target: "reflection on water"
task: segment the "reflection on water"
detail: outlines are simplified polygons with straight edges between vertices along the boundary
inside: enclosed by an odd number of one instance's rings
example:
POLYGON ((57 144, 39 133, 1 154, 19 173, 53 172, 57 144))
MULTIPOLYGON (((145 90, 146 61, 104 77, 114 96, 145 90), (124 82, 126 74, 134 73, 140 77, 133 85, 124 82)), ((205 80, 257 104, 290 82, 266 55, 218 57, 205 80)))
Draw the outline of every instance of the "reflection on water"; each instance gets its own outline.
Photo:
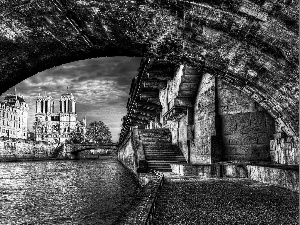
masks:
POLYGON ((85 160, 81 161, 54 161, 34 162, 0 163, 0 224, 107 224, 111 224, 116 218, 120 214, 126 210, 136 192, 136 185, 128 173, 117 161, 109 160, 92 161, 85 160))

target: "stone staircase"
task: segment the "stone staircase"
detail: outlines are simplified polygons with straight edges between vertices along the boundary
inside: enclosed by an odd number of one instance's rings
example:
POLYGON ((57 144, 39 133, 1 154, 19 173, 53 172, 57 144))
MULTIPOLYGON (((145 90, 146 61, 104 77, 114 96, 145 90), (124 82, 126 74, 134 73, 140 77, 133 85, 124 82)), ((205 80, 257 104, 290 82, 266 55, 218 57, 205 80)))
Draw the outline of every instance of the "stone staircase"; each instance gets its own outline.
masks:
POLYGON ((170 163, 182 162, 186 162, 186 161, 181 151, 178 146, 172 144, 171 135, 170 131, 167 129, 139 129, 139 134, 142 141, 146 159, 148 164, 148 168, 162 172, 172 172, 171 168, 170 163))

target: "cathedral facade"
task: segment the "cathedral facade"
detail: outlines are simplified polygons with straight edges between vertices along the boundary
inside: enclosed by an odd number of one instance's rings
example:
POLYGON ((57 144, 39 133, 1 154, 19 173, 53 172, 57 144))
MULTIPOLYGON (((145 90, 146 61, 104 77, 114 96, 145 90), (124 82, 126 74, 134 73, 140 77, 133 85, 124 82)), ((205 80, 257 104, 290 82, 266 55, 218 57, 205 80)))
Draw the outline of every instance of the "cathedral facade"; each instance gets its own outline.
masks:
POLYGON ((27 126, 28 112, 29 108, 27 103, 25 101, 23 96, 15 94, 10 94, 5 97, 3 101, 0 102, 0 137, 14 138, 21 139, 27 139, 27 126))
POLYGON ((56 143, 64 142, 69 139, 70 134, 72 131, 76 131, 85 134, 86 130, 86 121, 85 117, 82 121, 77 121, 76 106, 76 101, 72 93, 62 94, 59 101, 59 112, 55 112, 55 103, 52 97, 45 94, 44 96, 38 95, 36 102, 36 110, 34 126, 35 137, 36 141, 44 141, 56 143))

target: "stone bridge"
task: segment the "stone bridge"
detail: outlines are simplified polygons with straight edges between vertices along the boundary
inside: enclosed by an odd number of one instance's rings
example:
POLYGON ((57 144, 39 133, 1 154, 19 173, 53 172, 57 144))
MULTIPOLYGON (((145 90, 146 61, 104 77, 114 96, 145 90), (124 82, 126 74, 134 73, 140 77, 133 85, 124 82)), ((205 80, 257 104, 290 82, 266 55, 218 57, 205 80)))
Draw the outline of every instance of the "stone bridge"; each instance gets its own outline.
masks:
MULTIPOLYGON (((187 164, 201 166, 193 171, 198 174, 205 174, 218 163, 234 161, 241 163, 268 163, 297 167, 299 146, 299 76, 298 72, 299 52, 299 0, 123 0, 106 0, 98 1, 76 0, 1 0, 0 8, 0 92, 3 93, 21 81, 37 73, 62 64, 95 57, 122 56, 143 57, 137 76, 132 82, 127 108, 127 114, 124 118, 119 142, 122 148, 119 152, 120 158, 132 169, 147 168, 147 163, 155 168, 160 163, 162 153, 165 160, 171 162, 184 158, 187 164), (161 144, 157 137, 161 137, 161 144)), ((266 180, 272 175, 270 179, 284 182, 292 178, 265 167, 250 165, 251 174, 258 179, 266 180)))
POLYGON ((109 150, 112 152, 116 152, 117 150, 117 144, 98 144, 87 143, 83 144, 71 144, 70 147, 70 152, 68 153, 75 154, 76 154, 83 151, 91 150, 95 150, 95 152, 99 151, 104 150, 108 151, 109 150))
MULTIPOLYGON (((299 0, 97 0, 1 0, 0 5, 0 92, 3 93, 21 81, 42 71, 63 64, 88 58, 118 56, 143 57, 140 67, 131 85, 126 115, 123 120, 119 143, 118 157, 128 167, 137 172, 154 169, 201 177, 224 177, 247 178, 299 191, 299 76, 298 72, 299 54, 299 0)), ((278 199, 273 205, 263 206, 258 209, 274 209, 274 213, 265 213, 259 211, 263 218, 270 216, 290 216, 289 212, 281 212, 277 205, 287 201, 278 195, 263 202, 278 199)), ((192 201, 188 200, 186 206, 198 199, 202 207, 205 193, 197 197, 198 190, 193 193, 187 187, 188 195, 179 188, 176 193, 166 189, 164 193, 171 193, 172 197, 184 192, 184 198, 190 195, 192 201)), ((222 204, 204 210, 214 212, 226 205, 231 207, 227 211, 231 213, 234 208, 224 189, 219 187, 222 204)), ((182 204, 177 207, 165 200, 171 208, 167 212, 188 212, 187 217, 191 217, 191 209, 184 209, 182 204)), ((76 146, 75 154, 98 146, 76 146)), ((237 188, 232 191, 237 206, 246 195, 236 198, 237 188)), ((237 215, 251 214, 245 205, 241 214, 233 211, 237 215)), ((205 220, 222 217, 215 214, 207 214, 205 220)), ((167 217, 176 219, 178 224, 178 214, 167 217)), ((263 221, 250 218, 246 222, 263 221)), ((207 191, 213 190, 217 185, 213 184, 207 191)), ((161 204, 159 210, 168 208, 161 204)), ((257 195, 256 200, 267 194, 257 195)), ((203 211, 194 214, 203 216, 203 211)), ((249 203, 257 209, 255 202, 249 203)), ((268 188, 267 193, 273 190, 268 188)))
MULTIPOLYGON (((181 0, 109 0, 97 1, 61 0, 17 1, 5 0, 0 3, 0 75, 1 94, 21 81, 37 73, 61 64, 94 57, 115 56, 129 56, 159 58, 177 64, 186 63, 210 73, 214 76, 229 83, 254 100, 272 115, 289 136, 299 135, 298 45, 299 25, 298 0, 283 1, 255 0, 203 0, 199 1, 181 0)), ((152 72, 151 77, 158 75, 152 72)), ((168 80, 167 72, 164 76, 168 80)))

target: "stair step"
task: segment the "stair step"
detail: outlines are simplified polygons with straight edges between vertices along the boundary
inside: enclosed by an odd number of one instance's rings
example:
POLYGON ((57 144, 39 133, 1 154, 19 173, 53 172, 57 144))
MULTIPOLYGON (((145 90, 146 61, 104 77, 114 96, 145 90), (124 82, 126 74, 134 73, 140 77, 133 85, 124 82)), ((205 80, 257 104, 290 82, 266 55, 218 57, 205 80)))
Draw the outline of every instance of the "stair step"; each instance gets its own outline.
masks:
POLYGON ((155 155, 160 156, 182 156, 183 158, 183 155, 179 153, 169 152, 147 152, 146 150, 145 155, 148 156, 157 156, 155 155))
POLYGON ((171 160, 169 159, 173 160, 171 159, 176 160, 184 160, 186 159, 182 156, 159 156, 153 155, 155 156, 146 156, 146 159, 151 160, 159 159, 164 160, 171 160))
POLYGON ((168 142, 166 143, 171 142, 171 137, 158 137, 160 138, 156 137, 141 137, 141 140, 144 142, 165 142, 163 143, 168 142))
POLYGON ((155 148, 144 148, 145 151, 156 151, 157 152, 162 151, 177 152, 181 152, 180 149, 176 148, 171 149, 173 148, 163 148, 159 149, 155 148))
POLYGON ((166 164, 175 163, 178 161, 174 160, 167 161, 163 160, 148 160, 147 163, 150 164, 166 164))
POLYGON ((140 133, 139 135, 142 137, 158 137, 171 136, 171 133, 140 133))
POLYGON ((145 152, 154 153, 168 153, 177 154, 181 154, 181 152, 177 150, 176 151, 174 150, 163 149, 161 150, 144 150, 145 152))
POLYGON ((144 149, 147 150, 153 150, 168 149, 178 149, 178 146, 170 144, 162 144, 164 145, 158 144, 149 144, 151 145, 144 143, 143 142, 144 149))
POLYGON ((167 129, 163 129, 140 129, 139 132, 140 137, 143 144, 143 147, 148 165, 148 168, 164 172, 172 172, 171 168, 170 163, 186 162, 184 157, 178 146, 172 144, 172 139, 171 132, 167 129))
POLYGON ((166 134, 167 132, 167 134, 170 133, 170 130, 166 128, 159 128, 157 129, 139 129, 139 133, 141 134, 154 133, 166 134))
POLYGON ((178 159, 183 159, 185 158, 181 155, 154 155, 154 154, 152 155, 146 154, 146 158, 149 159, 167 159, 171 158, 178 159))
POLYGON ((150 164, 149 163, 148 168, 171 168, 170 164, 150 164))
POLYGON ((145 151, 145 155, 159 155, 174 156, 180 156, 184 157, 182 153, 178 152, 164 151, 156 151, 158 152, 151 151, 151 152, 149 151, 145 151))
POLYGON ((171 168, 170 165, 162 165, 158 164, 154 164, 152 165, 148 165, 148 168, 151 168, 149 169, 154 168, 162 168, 166 169, 171 168))
POLYGON ((172 158, 179 159, 183 159, 185 158, 181 155, 175 155, 177 156, 172 155, 156 155, 152 154, 152 155, 147 154, 145 155, 147 159, 152 159, 154 160, 159 159, 157 160, 162 159, 167 159, 172 158))
POLYGON ((155 158, 161 157, 172 158, 183 158, 184 160, 184 156, 180 154, 146 154, 145 153, 146 157, 152 158, 150 157, 155 158))
POLYGON ((172 169, 170 168, 149 168, 160 172, 172 172, 172 169))

